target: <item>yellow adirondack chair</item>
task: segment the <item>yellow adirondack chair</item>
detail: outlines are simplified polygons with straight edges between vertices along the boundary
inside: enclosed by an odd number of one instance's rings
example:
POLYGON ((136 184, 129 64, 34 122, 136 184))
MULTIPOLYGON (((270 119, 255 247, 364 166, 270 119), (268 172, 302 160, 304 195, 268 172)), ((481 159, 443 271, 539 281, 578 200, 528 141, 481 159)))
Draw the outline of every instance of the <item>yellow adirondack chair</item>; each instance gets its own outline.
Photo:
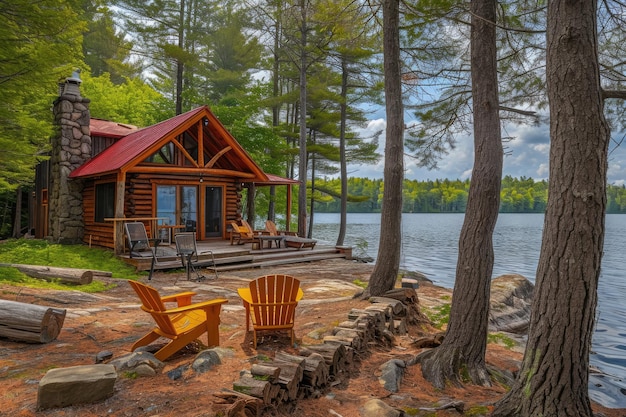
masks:
POLYGON ((219 330, 221 305, 228 302, 226 299, 217 299, 196 303, 191 303, 194 292, 185 292, 169 296, 161 297, 156 289, 135 281, 128 281, 139 297, 142 303, 142 309, 151 315, 158 326, 133 344, 131 351, 135 350, 139 347, 147 345, 161 337, 171 340, 155 354, 156 358, 163 361, 202 335, 207 332, 207 346, 219 346, 219 330), (164 304, 173 302, 177 303, 177 307, 167 309, 164 304))
POLYGON ((242 299, 246 312, 246 331, 250 331, 250 320, 252 320, 253 336, 253 347, 257 348, 257 332, 268 331, 286 330, 290 336, 292 346, 295 340, 294 327, 295 310, 299 300, 304 296, 298 279, 288 275, 267 275, 255 279, 251 281, 248 288, 238 288, 238 294, 242 299))
POLYGON ((229 222, 231 227, 230 244, 233 245, 236 239, 239 245, 249 242, 254 242, 254 234, 251 228, 249 228, 249 224, 246 228, 247 222, 243 221, 244 225, 240 226, 234 221, 229 222))

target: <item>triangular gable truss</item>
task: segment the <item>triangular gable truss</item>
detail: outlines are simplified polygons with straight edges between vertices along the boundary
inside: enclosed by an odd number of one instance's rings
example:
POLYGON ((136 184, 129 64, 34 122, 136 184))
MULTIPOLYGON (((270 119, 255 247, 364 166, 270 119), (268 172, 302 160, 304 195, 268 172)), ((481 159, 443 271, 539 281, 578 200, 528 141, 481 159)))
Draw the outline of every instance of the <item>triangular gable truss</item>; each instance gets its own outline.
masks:
POLYGON ((127 136, 73 172, 72 177, 96 176, 117 171, 120 175, 133 172, 151 172, 163 170, 182 173, 200 173, 208 176, 212 175, 236 177, 250 181, 267 181, 267 176, 214 115, 206 105, 155 125, 142 129, 127 136), (168 163, 151 163, 149 159, 170 144, 179 156, 168 163), (197 157, 193 156, 185 146, 185 141, 195 141, 197 157))

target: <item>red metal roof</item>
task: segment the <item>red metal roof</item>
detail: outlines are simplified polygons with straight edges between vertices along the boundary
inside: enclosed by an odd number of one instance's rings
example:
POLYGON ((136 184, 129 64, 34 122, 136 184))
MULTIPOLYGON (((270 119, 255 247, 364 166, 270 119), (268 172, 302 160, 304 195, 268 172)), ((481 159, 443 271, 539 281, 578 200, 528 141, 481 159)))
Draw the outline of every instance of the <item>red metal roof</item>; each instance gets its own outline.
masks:
POLYGON ((298 184, 299 182, 300 181, 296 180, 279 176, 272 174, 268 174, 266 173, 267 178, 268 176, 268 181, 255 181, 253 182, 257 185, 279 185, 298 184))
POLYGON ((96 136, 118 138, 124 137, 133 132, 138 130, 139 127, 128 124, 124 124, 106 120, 94 118, 90 119, 90 131, 92 136, 96 136))
POLYGON ((121 139, 105 150, 76 169, 70 174, 70 178, 98 175, 114 172, 121 169, 129 163, 133 161, 149 148, 156 144, 164 138, 174 129, 203 111, 208 111, 208 107, 204 106, 192 110, 156 124, 152 126, 141 129, 129 134, 121 139))

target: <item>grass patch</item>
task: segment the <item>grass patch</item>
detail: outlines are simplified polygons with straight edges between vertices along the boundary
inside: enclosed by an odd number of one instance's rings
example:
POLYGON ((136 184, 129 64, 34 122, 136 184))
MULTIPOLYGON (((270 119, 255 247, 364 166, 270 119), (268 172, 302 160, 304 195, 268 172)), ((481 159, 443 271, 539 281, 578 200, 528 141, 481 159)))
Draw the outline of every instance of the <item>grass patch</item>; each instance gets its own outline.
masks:
POLYGON ((366 287, 367 289, 368 283, 366 282, 364 282, 359 279, 355 279, 354 281, 353 279, 353 284, 354 284, 365 289, 366 287))
POLYGON ((463 416, 470 416, 474 417, 481 416, 487 416, 489 413, 489 408, 485 406, 473 406, 464 412, 463 416))
POLYGON ((425 308, 423 311, 432 323, 435 328, 441 329, 443 326, 448 324, 450 315, 451 304, 443 304, 443 305, 436 307, 432 309, 425 308))
MULTIPOLYGON (((90 248, 84 245, 68 245, 54 244, 45 240, 35 239, 10 239, 0 244, 0 263, 9 264, 21 264, 73 268, 106 271, 111 272, 113 278, 136 279, 141 275, 136 272, 134 267, 125 263, 114 255, 113 251, 100 248, 90 248)), ((11 285, 64 290, 77 290, 85 292, 100 292, 114 287, 97 280, 87 285, 68 285, 29 277, 18 270, 10 267, 0 267, 0 281, 11 285)))
POLYGON ((503 346, 509 349, 515 348, 514 347, 518 344, 516 341, 509 337, 503 334, 499 333, 492 333, 488 334, 487 342, 490 343, 495 343, 503 346))

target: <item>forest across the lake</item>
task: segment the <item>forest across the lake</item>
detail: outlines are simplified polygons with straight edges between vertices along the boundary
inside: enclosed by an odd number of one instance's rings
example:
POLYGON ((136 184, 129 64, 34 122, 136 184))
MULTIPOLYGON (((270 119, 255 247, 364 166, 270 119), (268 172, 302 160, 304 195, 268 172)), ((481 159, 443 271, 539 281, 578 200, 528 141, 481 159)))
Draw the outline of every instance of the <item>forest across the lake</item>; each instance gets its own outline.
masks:
MULTIPOLYGON (((403 212, 410 213, 464 213, 466 207, 470 180, 456 180, 442 179, 422 181, 405 179, 403 189, 403 212)), ((516 178, 507 175, 502 180, 500 196, 500 213, 544 213, 546 208, 548 195, 548 181, 524 177, 516 178)), ((375 213, 380 212, 384 188, 383 179, 348 178, 348 188, 349 200, 347 211, 357 213, 375 213)), ((314 195, 316 212, 340 212, 340 179, 336 179, 316 180, 314 195)), ((626 213, 626 185, 609 185, 607 187, 607 213, 613 214, 626 213)))

